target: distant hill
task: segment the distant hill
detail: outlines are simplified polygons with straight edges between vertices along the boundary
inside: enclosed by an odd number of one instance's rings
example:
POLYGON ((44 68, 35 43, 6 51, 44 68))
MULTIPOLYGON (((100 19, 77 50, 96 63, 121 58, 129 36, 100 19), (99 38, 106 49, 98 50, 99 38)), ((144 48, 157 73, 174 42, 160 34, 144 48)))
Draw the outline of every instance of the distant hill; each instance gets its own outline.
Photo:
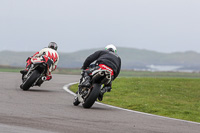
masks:
MULTIPOLYGON (((118 48, 118 53, 122 60, 122 69, 140 69, 138 70, 144 69, 144 70, 157 68, 154 66, 177 66, 176 69, 179 70, 185 70, 200 71, 200 54, 196 52, 190 51, 185 52, 167 53, 163 53, 152 51, 140 49, 128 48, 118 48)), ((69 53, 59 53, 60 57, 60 61, 59 62, 58 67, 67 68, 80 68, 82 65, 86 57, 96 51, 98 49, 90 49, 88 50, 83 50, 75 52, 69 53)), ((0 54, 0 65, 23 67, 25 66, 25 61, 27 57, 31 56, 36 52, 21 52, 5 51, 1 51, 0 54)))

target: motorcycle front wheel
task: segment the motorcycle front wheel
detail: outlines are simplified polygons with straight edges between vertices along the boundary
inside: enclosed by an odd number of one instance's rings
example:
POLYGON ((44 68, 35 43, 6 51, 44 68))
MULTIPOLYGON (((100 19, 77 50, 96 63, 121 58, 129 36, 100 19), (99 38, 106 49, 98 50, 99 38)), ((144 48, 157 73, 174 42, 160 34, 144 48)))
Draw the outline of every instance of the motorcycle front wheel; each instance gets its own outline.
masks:
POLYGON ((99 84, 93 84, 93 87, 89 95, 85 100, 84 98, 84 103, 81 105, 85 108, 91 108, 93 104, 94 104, 97 99, 98 95, 99 96, 101 85, 99 84))
POLYGON ((40 73, 36 70, 34 70, 23 83, 20 87, 21 89, 25 91, 29 90, 29 89, 37 79, 40 75, 40 73))

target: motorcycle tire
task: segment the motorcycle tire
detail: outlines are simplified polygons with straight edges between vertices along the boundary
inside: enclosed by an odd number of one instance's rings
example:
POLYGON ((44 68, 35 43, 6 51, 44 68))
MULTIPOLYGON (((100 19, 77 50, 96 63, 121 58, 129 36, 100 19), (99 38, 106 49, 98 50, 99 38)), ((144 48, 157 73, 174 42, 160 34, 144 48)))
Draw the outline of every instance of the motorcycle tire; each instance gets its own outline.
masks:
POLYGON ((99 84, 93 84, 93 87, 88 97, 87 97, 82 105, 84 108, 91 108, 93 104, 94 104, 97 99, 98 95, 99 96, 101 85, 99 84))
POLYGON ((25 91, 29 90, 29 89, 37 79, 40 75, 40 73, 36 70, 34 70, 28 78, 20 87, 21 89, 25 91))

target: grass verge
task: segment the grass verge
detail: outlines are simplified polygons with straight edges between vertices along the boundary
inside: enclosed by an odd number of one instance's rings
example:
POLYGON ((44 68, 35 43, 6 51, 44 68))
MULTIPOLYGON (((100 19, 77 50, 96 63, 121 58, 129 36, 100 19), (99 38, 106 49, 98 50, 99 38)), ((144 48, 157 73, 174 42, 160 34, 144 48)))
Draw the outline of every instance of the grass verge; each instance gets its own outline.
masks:
MULTIPOLYGON (((164 77, 185 78, 200 78, 200 73, 196 72, 191 73, 185 72, 158 72, 142 71, 125 70, 121 70, 120 75, 119 73, 119 77, 155 77, 153 78, 158 77, 162 77, 160 78, 164 77)), ((81 69, 75 68, 58 68, 52 73, 55 74, 61 74, 76 75, 80 75, 81 73, 81 69)), ((0 66, 0 72, 18 72, 23 69, 25 68, 21 68, 6 66, 0 66)))
MULTIPOLYGON (((111 92, 105 93, 104 98, 102 102, 107 104, 116 106, 132 110, 134 110, 154 114, 164 116, 186 120, 200 122, 200 84, 199 79, 174 78, 137 78, 133 77, 131 78, 120 78, 116 79, 113 83, 113 88, 111 92)), ((74 92, 77 91, 77 85, 74 85, 69 88, 74 92)))
POLYGON ((21 70, 23 69, 17 68, 13 68, 15 69, 11 68, 0 68, 0 72, 19 72, 21 70))

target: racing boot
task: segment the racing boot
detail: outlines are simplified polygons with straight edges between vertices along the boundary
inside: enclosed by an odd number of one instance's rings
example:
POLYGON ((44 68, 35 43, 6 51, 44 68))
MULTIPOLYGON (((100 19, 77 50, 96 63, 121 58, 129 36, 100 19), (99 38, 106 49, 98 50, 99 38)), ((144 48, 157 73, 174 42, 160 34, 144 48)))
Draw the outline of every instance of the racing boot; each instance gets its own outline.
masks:
POLYGON ((82 75, 82 78, 80 80, 81 84, 78 86, 83 87, 90 87, 91 86, 90 82, 91 78, 88 74, 88 73, 84 71, 81 75, 82 75))
POLYGON ((99 94, 98 99, 100 101, 104 100, 103 99, 103 96, 105 92, 110 92, 112 88, 110 87, 112 86, 106 86, 102 88, 99 94))
POLYGON ((27 74, 28 70, 26 68, 25 70, 21 70, 20 73, 24 75, 27 74))
POLYGON ((100 92, 98 98, 99 101, 102 101, 103 99, 103 97, 104 93, 100 92))
POLYGON ((90 81, 91 77, 90 79, 90 76, 87 76, 83 78, 83 82, 79 85, 82 87, 90 87, 91 86, 90 81))

